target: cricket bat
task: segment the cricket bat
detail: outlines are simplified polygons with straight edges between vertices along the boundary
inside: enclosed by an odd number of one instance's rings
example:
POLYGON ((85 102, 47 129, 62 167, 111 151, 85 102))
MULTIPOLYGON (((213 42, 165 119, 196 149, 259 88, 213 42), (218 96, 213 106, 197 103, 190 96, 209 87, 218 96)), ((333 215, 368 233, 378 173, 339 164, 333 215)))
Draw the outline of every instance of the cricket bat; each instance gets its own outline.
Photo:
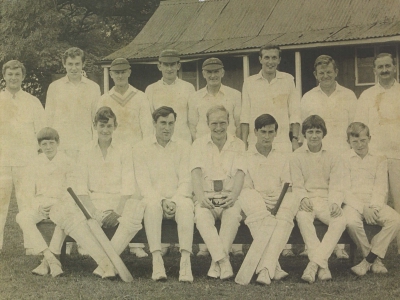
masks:
POLYGON ((80 200, 70 186, 67 190, 78 206, 80 208, 87 219, 87 223, 91 230, 93 234, 102 247, 104 251, 112 262, 120 277, 124 282, 132 282, 133 278, 131 274, 123 262, 120 257, 115 251, 110 241, 105 234, 96 220, 91 217, 91 216, 80 200))
MULTIPOLYGON (((270 240, 276 226, 277 222, 275 218, 265 218, 257 234, 254 238, 252 243, 240 268, 235 278, 235 282, 242 285, 246 285, 250 283, 252 277, 260 261, 262 255, 270 240)), ((283 187, 280 195, 278 199, 275 208, 271 212, 272 215, 276 215, 277 212, 289 187, 289 183, 285 183, 283 187)))

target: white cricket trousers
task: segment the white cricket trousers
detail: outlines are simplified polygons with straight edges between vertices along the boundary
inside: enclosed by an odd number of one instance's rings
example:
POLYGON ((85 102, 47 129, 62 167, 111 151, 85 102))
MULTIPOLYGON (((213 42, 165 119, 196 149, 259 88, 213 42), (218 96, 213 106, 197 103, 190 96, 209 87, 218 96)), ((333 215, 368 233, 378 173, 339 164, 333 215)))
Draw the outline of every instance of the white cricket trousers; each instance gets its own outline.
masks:
POLYGON ((363 257, 366 257, 370 251, 383 259, 384 258, 388 247, 391 242, 396 236, 400 228, 400 215, 390 207, 386 205, 383 206, 379 212, 379 218, 377 225, 382 227, 381 231, 373 237, 370 244, 366 235, 363 224, 364 216, 352 207, 348 205, 344 205, 343 212, 346 218, 347 224, 347 229, 350 236, 357 246, 362 251, 363 257))
MULTIPOLYGON (((180 251, 185 250, 192 254, 192 248, 194 224, 194 207, 192 199, 183 197, 178 198, 180 199, 176 199, 176 208, 175 219, 177 226, 180 249, 180 251)), ((163 209, 159 200, 151 199, 142 199, 146 203, 144 215, 144 223, 149 247, 151 254, 155 251, 161 251, 161 237, 163 214, 163 209)))
MULTIPOLYGON (((261 260, 257 267, 256 273, 259 273, 264 268, 268 269, 269 274, 272 278, 274 277, 276 268, 280 254, 284 248, 289 238, 294 225, 293 220, 298 210, 299 204, 291 192, 287 192, 285 196, 276 216, 277 224, 268 244, 263 253, 261 260)), ((245 223, 248 225, 253 237, 256 233, 262 223, 263 218, 268 217, 273 217, 268 210, 261 194, 257 191, 253 189, 243 189, 240 195, 241 206, 246 216, 245 223)))
POLYGON ((240 201, 236 201, 232 207, 224 209, 220 208, 210 209, 201 207, 199 203, 195 203, 195 220, 196 226, 209 250, 212 260, 216 262, 226 257, 229 253, 229 251, 236 236, 238 228, 242 219, 240 201), (221 225, 219 234, 215 226, 215 220, 221 220, 221 225))
MULTIPOLYGON (((26 203, 23 203, 23 199, 21 193, 21 185, 22 179, 25 169, 23 166, 19 167, 6 167, 2 166, 0 169, 0 250, 3 248, 4 230, 10 203, 13 185, 14 185, 18 208, 19 212, 23 211, 26 206, 26 203)), ((29 241, 26 240, 24 234, 24 244, 29 246, 29 241)))
POLYGON ((318 264, 322 268, 328 268, 328 260, 342 234, 346 227, 346 219, 343 214, 340 216, 333 219, 330 215, 329 204, 326 198, 315 197, 310 199, 312 202, 313 208, 313 212, 298 211, 296 218, 301 233, 308 250, 308 254, 309 260, 318 264), (328 226, 328 229, 321 242, 317 237, 315 228, 313 224, 315 217, 328 226))

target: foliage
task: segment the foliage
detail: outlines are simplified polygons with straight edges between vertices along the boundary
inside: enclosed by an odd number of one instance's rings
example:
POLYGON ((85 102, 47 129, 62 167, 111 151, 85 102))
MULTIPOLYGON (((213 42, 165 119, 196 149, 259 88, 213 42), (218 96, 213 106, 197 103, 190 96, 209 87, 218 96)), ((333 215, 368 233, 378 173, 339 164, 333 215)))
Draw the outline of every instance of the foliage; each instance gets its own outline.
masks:
POLYGON ((99 59, 126 45, 136 36, 158 6, 160 0, 23 0, 0 0, 0 62, 4 63, 11 59, 17 59, 24 63, 28 71, 26 81, 33 80, 27 84, 31 86, 37 82, 41 87, 33 92, 43 101, 44 93, 51 80, 51 74, 64 72, 60 57, 63 52, 70 47, 76 46, 84 50, 87 54, 86 73, 100 73, 100 68, 94 63, 99 59))

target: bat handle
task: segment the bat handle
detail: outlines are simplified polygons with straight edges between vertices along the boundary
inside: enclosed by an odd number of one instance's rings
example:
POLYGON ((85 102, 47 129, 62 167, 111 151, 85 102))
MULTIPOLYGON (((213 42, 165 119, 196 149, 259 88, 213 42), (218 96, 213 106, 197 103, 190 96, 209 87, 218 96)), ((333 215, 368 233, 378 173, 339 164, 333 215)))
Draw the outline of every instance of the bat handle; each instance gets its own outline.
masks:
POLYGON ((83 213, 88 220, 92 218, 91 216, 81 201, 74 192, 71 187, 68 187, 67 190, 68 192, 76 203, 83 213))
POLYGON ((280 207, 284 197, 288 189, 290 184, 285 182, 275 207, 272 209, 271 213, 272 215, 276 215, 280 207))

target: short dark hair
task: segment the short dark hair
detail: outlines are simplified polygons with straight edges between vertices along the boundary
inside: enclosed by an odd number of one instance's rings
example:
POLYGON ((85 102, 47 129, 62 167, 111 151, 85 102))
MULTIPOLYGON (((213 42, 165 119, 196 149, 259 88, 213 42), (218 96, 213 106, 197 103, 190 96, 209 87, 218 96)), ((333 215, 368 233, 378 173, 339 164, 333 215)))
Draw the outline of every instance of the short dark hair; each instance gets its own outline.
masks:
POLYGON ((209 120, 209 116, 213 113, 219 111, 225 112, 227 116, 228 124, 229 122, 229 113, 226 108, 222 105, 215 105, 208 109, 207 114, 206 112, 207 123, 208 125, 209 120))
POLYGON ((72 47, 65 51, 63 55, 62 56, 62 60, 63 64, 65 64, 68 57, 74 58, 78 56, 81 57, 82 63, 86 63, 85 62, 86 57, 84 51, 79 48, 75 47, 72 47))
POLYGON ((279 130, 278 129, 278 124, 276 120, 272 115, 268 114, 263 114, 256 118, 255 123, 255 130, 258 130, 266 126, 275 124, 275 131, 279 130))
POLYGON ((173 109, 173 108, 166 106, 162 106, 157 109, 152 113, 152 117, 155 123, 158 119, 160 117, 167 117, 171 114, 173 114, 176 121, 177 116, 176 112, 173 109))
POLYGON ((262 51, 265 50, 269 50, 274 49, 278 50, 279 54, 279 58, 281 55, 281 50, 279 46, 277 45, 270 44, 266 44, 266 45, 261 46, 259 52, 259 57, 262 57, 262 51))
POLYGON ((337 70, 337 66, 335 61, 331 56, 327 55, 321 55, 317 57, 314 64, 314 69, 316 72, 317 66, 324 65, 329 65, 331 62, 335 70, 337 70))
POLYGON ((320 116, 316 115, 311 115, 304 120, 302 124, 302 133, 304 137, 305 135, 307 130, 315 128, 323 131, 323 136, 326 136, 327 132, 327 130, 325 122, 320 116))
POLYGON ((50 127, 44 127, 38 132, 37 137, 38 142, 39 146, 40 144, 43 140, 55 140, 58 144, 60 140, 58 132, 54 129, 50 127))
POLYGON ((4 77, 5 74, 7 69, 11 69, 12 70, 16 69, 21 68, 22 74, 24 77, 26 74, 26 69, 24 65, 20 61, 16 60, 10 60, 4 64, 2 68, 2 73, 4 77))
POLYGON ((381 53, 377 55, 374 58, 373 64, 375 68, 375 63, 378 58, 386 57, 386 56, 391 58, 393 65, 396 65, 396 63, 395 59, 392 54, 388 53, 381 53))
POLYGON ((368 137, 370 136, 369 127, 363 123, 359 122, 352 122, 348 127, 346 131, 348 142, 350 138, 351 137, 359 137, 360 133, 365 130, 368 137))
POLYGON ((115 114, 110 107, 106 106, 102 106, 104 107, 99 108, 97 112, 96 113, 94 120, 94 126, 96 126, 98 122, 104 123, 108 123, 109 119, 114 119, 114 125, 117 126, 117 118, 115 114))

